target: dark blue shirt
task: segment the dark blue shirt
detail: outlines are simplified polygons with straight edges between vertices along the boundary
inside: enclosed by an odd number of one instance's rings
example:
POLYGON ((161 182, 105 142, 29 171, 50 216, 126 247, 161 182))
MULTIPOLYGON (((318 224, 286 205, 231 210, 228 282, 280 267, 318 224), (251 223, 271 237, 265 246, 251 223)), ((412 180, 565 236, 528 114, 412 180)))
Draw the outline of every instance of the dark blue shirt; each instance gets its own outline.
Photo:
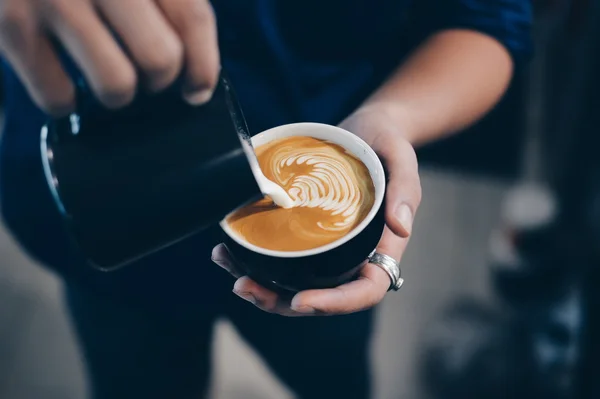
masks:
MULTIPOLYGON (((530 53, 531 3, 526 0, 322 0, 287 1, 267 0, 213 0, 217 16, 222 60, 237 91, 251 131, 258 132, 276 125, 298 121, 314 121, 335 124, 355 109, 402 61, 409 51, 428 35, 443 29, 464 28, 476 30, 494 37, 508 49, 517 64, 530 53)), ((211 234, 196 237, 120 271, 109 274, 96 273, 84 267, 79 257, 75 255, 63 229, 44 182, 39 157, 39 131, 46 118, 32 103, 11 69, 5 65, 6 121, 1 150, 1 191, 3 214, 10 229, 28 252, 70 278, 77 278, 100 289, 156 295, 156 290, 167 290, 170 297, 189 299, 201 295, 203 279, 223 277, 207 262, 214 240, 211 234)))

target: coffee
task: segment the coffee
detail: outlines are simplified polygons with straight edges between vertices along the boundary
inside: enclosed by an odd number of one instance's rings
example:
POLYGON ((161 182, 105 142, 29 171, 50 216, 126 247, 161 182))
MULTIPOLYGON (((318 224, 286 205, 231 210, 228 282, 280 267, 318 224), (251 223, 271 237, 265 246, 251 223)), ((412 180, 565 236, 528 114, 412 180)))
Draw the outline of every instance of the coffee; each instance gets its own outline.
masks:
POLYGON ((337 144, 310 137, 296 136, 275 140, 256 149, 259 165, 267 178, 283 187, 294 202, 294 207, 289 209, 277 207, 269 197, 242 208, 235 212, 227 218, 227 223, 241 237, 250 243, 262 248, 281 251, 300 251, 319 247, 330 243, 346 235, 362 222, 373 206, 375 198, 375 188, 368 169, 360 160, 337 144))

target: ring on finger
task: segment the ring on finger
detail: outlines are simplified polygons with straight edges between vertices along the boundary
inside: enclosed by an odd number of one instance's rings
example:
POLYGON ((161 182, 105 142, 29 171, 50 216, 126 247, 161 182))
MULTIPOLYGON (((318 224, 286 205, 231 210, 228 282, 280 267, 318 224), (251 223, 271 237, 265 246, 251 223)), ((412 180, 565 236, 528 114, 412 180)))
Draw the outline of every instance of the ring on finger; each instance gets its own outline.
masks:
POLYGON ((376 265, 387 273, 390 279, 390 286, 388 290, 392 290, 397 291, 403 286, 404 281, 401 277, 401 272, 400 263, 390 256, 381 253, 375 252, 369 258, 369 263, 376 265))

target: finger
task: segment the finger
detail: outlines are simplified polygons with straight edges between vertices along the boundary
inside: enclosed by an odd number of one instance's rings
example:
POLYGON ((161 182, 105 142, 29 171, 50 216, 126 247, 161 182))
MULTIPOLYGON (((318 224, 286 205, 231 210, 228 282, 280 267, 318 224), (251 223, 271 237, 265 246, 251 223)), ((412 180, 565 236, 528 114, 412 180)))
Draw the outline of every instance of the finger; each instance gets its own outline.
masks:
MULTIPOLYGON (((291 309, 299 313, 307 314, 322 313, 333 315, 351 313, 371 308, 380 302, 390 288, 391 280, 388 274, 378 266, 373 264, 367 264, 362 268, 359 279, 332 289, 320 290, 310 290, 299 293, 292 299, 291 309)), ((376 251, 390 256, 400 262, 409 239, 398 237, 386 226, 384 232, 376 251)))
POLYGON ((378 143, 377 151, 385 161, 389 174, 389 178, 386 195, 386 222, 390 229, 397 235, 401 237, 408 237, 412 232, 412 227, 415 214, 420 204, 421 198, 421 187, 419 175, 417 158, 414 150, 408 141, 403 140, 390 142, 384 140, 378 143))
POLYGON ((65 72, 48 39, 41 34, 38 24, 33 15, 30 3, 22 1, 0 3, 0 46, 6 58, 13 67, 35 103, 43 110, 55 116, 61 116, 71 111, 74 106, 75 91, 72 83, 65 72))
POLYGON ((291 309, 299 313, 306 314, 322 313, 332 315, 353 313, 373 307, 382 300, 389 288, 390 284, 390 280, 387 274, 382 270, 376 266, 368 264, 363 267, 360 277, 356 280, 332 289, 314 290, 309 290, 298 293, 292 300, 291 305, 291 309))
POLYGON ((184 95, 187 101, 195 105, 200 105, 210 100, 213 90, 217 83, 220 67, 216 22, 213 10, 208 0, 159 0, 159 4, 174 28, 178 33, 184 45, 185 61, 185 71, 186 81, 184 89, 184 95))
POLYGON ((300 316, 303 315, 290 309, 289 304, 282 300, 277 293, 271 291, 263 287, 248 277, 244 276, 237 280, 234 286, 233 292, 241 298, 253 304, 260 309, 264 311, 290 317, 300 316))
POLYGON ((404 238, 400 237, 393 232, 388 226, 386 226, 382 235, 382 237, 376 249, 376 252, 387 255, 399 262, 401 261, 408 244, 410 238, 404 238))
MULTIPOLYGON (((409 241, 409 238, 403 238, 395 234, 386 226, 381 239, 376 249, 376 253, 387 255, 400 263, 403 257, 409 241)), ((378 273, 384 273, 388 278, 388 291, 392 283, 396 283, 380 266, 373 264, 368 264, 378 269, 378 273)))
POLYGON ((213 250, 211 255, 211 259, 213 262, 227 271, 234 277, 239 278, 244 274, 237 269, 225 245, 223 244, 218 244, 213 250))
POLYGON ((169 86, 179 76, 183 63, 183 46, 177 34, 163 14, 161 10, 153 0, 103 0, 98 2, 98 7, 100 11, 122 40, 135 64, 143 74, 144 82, 151 91, 159 91, 169 86))
POLYGON ((137 83, 137 77, 134 67, 116 42, 106 26, 102 22, 89 2, 81 0, 74 1, 56 0, 46 0, 47 7, 43 13, 50 28, 60 40, 73 59, 77 63, 94 93, 103 104, 110 108, 118 108, 131 102, 135 94, 137 83))
POLYGON ((249 298, 253 304, 267 311, 273 311, 277 305, 278 299, 277 294, 263 287, 248 277, 246 276, 237 280, 234 286, 233 291, 235 294, 245 299, 249 298))

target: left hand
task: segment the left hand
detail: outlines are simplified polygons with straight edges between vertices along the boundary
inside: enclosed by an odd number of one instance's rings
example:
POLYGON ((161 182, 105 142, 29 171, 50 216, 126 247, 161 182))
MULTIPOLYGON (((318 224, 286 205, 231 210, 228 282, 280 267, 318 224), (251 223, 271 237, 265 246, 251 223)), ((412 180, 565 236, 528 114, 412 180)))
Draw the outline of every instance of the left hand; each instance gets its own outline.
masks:
MULTIPOLYGON (((376 251, 388 255, 400 261, 407 245, 412 229, 413 220, 421 199, 421 189, 416 155, 413 147, 404 137, 403 127, 394 125, 386 114, 373 107, 372 109, 360 109, 344 121, 340 126, 365 140, 381 158, 388 172, 386 208, 386 226, 381 240, 376 251)), ((279 295, 261 286, 237 270, 230 257, 225 246, 221 244, 213 249, 212 260, 237 278, 233 292, 264 311, 287 316, 320 315, 333 315, 357 312, 374 306, 382 300, 390 286, 390 277, 379 267, 370 263, 363 267, 358 279, 334 288, 309 290, 297 293, 291 301, 282 299, 279 295)))

